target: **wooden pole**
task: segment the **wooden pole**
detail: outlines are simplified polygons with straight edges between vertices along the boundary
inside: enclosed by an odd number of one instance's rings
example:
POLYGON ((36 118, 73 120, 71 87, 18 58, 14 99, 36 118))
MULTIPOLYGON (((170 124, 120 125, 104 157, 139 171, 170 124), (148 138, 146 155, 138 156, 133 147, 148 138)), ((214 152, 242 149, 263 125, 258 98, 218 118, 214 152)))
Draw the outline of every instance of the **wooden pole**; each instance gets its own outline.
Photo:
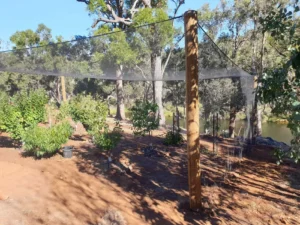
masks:
POLYGON ((61 76, 61 84, 62 92, 63 102, 66 102, 67 100, 66 93, 65 78, 64 76, 61 76))
POLYGON ((199 100, 198 77, 198 34, 197 30, 198 26, 197 19, 197 11, 188 11, 184 14, 185 34, 186 71, 186 111, 187 119, 186 117, 187 131, 187 144, 188 166, 188 180, 189 184, 190 204, 190 209, 197 209, 201 208, 201 201, 200 160, 200 139, 199 137, 200 133, 199 126, 200 128, 199 107, 199 100))

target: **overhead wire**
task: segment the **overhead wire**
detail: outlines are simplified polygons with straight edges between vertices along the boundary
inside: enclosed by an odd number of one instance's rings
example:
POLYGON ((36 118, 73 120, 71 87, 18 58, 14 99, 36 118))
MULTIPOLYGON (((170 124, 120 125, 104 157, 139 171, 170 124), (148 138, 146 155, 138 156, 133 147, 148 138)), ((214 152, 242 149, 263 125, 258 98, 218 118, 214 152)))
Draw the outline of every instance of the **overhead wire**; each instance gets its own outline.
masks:
POLYGON ((120 30, 103 33, 98 35, 91 36, 85 37, 87 36, 81 36, 81 38, 65 41, 54 43, 49 43, 45 45, 40 45, 24 48, 19 48, 1 51, 0 50, 0 54, 3 53, 13 52, 16 51, 29 50, 33 49, 42 48, 49 46, 51 46, 60 45, 68 43, 77 42, 81 40, 93 39, 94 38, 101 37, 113 34, 120 33, 124 32, 124 33, 133 31, 136 29, 162 23, 178 19, 183 17, 183 15, 179 15, 181 16, 172 17, 168 19, 159 21, 156 22, 143 24, 138 26, 128 27, 128 29, 124 30, 120 30))

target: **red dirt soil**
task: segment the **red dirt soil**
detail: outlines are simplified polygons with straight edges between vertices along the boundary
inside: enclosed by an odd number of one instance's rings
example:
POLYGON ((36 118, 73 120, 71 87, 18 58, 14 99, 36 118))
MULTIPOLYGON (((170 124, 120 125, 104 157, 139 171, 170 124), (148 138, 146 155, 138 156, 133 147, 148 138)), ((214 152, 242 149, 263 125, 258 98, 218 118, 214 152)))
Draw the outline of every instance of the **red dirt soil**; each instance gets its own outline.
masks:
POLYGON ((0 137, 0 225, 18 225, 53 224, 57 225, 70 224, 74 225, 91 224, 96 224, 110 206, 121 212, 128 224, 160 224, 165 225, 178 224, 251 224, 255 225, 276 224, 300 224, 300 168, 293 164, 277 166, 270 154, 273 149, 263 148, 256 148, 250 157, 241 159, 227 154, 233 147, 230 140, 223 140, 220 145, 218 155, 212 154, 212 145, 208 139, 201 139, 202 151, 201 157, 202 169, 203 199, 203 209, 199 212, 193 212, 188 209, 187 162, 185 148, 166 147, 162 145, 164 132, 160 131, 153 132, 155 137, 134 138, 129 124, 123 124, 124 132, 124 137, 119 146, 112 153, 117 166, 107 170, 106 157, 89 140, 88 136, 81 126, 75 133, 72 138, 67 144, 74 146, 74 156, 70 159, 65 159, 59 154, 47 159, 36 159, 22 156, 20 150, 16 149, 8 136, 3 133, 0 137), (139 148, 144 145, 148 145, 151 141, 161 152, 160 157, 145 157, 139 148), (128 173, 122 171, 122 167, 132 166, 132 171, 128 173), (227 170, 230 164, 233 171, 227 170))

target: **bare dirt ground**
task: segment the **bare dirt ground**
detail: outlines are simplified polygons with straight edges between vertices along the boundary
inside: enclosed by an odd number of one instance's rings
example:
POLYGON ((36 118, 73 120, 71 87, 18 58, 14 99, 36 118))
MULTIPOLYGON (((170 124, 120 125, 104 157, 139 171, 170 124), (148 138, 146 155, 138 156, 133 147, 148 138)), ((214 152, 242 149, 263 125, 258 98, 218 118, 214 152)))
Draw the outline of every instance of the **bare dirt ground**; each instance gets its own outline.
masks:
POLYGON ((14 147, 10 138, 5 134, 0 135, 0 225, 21 225, 50 224, 60 225, 67 224, 78 225, 97 224, 108 208, 112 207, 121 212, 128 224, 160 224, 164 225, 195 224, 251 224, 255 225, 282 224, 300 224, 300 168, 291 163, 280 166, 276 165, 271 153, 272 149, 257 147, 248 158, 240 159, 229 154, 234 147, 232 141, 224 140, 220 143, 218 155, 212 153, 212 145, 208 138, 201 139, 202 151, 201 157, 203 192, 203 210, 199 212, 193 212, 188 209, 187 162, 185 147, 167 147, 162 144, 164 131, 153 132, 155 137, 134 138, 129 125, 124 125, 124 136, 122 141, 113 152, 115 164, 111 169, 107 171, 106 156, 102 153, 89 142, 89 137, 81 127, 75 132, 72 138, 67 144, 74 146, 74 155, 72 159, 65 159, 59 154, 47 159, 36 159, 22 156, 19 150, 14 147), (140 148, 150 143, 156 146, 160 154, 156 157, 145 157, 140 148), (124 168, 130 166, 133 171, 125 173, 124 168))

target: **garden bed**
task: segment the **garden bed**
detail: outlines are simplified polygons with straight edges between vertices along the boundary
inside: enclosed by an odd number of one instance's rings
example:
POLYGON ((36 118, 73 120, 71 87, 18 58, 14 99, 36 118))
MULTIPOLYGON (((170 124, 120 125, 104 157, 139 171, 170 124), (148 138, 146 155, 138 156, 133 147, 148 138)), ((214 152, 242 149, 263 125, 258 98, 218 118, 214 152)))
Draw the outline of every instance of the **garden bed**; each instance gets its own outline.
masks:
POLYGON ((96 224, 104 215, 108 208, 112 207, 123 215, 128 224, 259 224, 298 224, 300 220, 299 216, 300 198, 300 169, 294 165, 287 165, 277 166, 273 157, 259 147, 258 154, 254 151, 250 157, 241 159, 228 154, 229 150, 234 147, 230 140, 224 140, 220 142, 219 155, 212 154, 212 143, 207 139, 201 139, 201 153, 203 193, 203 210, 199 212, 188 211, 187 161, 185 147, 168 147, 163 144, 165 131, 154 131, 151 138, 147 137, 135 138, 132 134, 131 125, 127 123, 122 126, 124 131, 122 140, 112 153, 113 162, 111 169, 107 170, 107 156, 93 145, 84 128, 80 126, 66 145, 74 147, 74 156, 70 159, 64 159, 59 153, 51 158, 38 160, 31 157, 23 157, 6 134, 1 134, 0 141, 0 225, 17 224, 54 224, 58 225, 67 224, 96 224), (159 157, 145 157, 142 148, 151 144, 160 152, 159 157), (229 161, 231 166, 229 171, 229 161))

